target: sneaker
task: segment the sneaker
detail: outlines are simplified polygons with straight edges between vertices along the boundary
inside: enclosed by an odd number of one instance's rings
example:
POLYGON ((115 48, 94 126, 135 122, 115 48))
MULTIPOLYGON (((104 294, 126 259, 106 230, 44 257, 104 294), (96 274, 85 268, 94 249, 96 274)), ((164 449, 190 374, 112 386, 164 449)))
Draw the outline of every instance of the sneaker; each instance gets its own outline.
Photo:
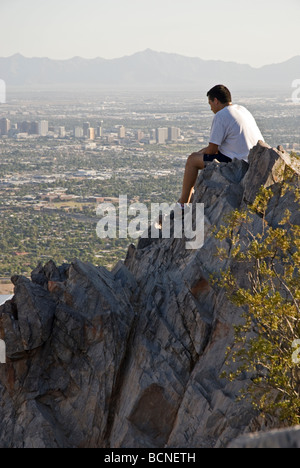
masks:
POLYGON ((178 202, 177 203, 174 211, 173 209, 170 214, 170 219, 173 220, 174 220, 175 216, 175 211, 179 210, 178 211, 178 214, 180 209, 181 211, 182 219, 184 218, 184 214, 189 211, 191 205, 189 204, 182 204, 178 202))

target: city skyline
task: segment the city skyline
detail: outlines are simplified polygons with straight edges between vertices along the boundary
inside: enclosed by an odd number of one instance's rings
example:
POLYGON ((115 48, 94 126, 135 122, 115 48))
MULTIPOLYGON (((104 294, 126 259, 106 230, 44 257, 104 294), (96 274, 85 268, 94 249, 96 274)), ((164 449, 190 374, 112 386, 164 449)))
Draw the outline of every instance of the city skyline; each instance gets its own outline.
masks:
POLYGON ((228 0, 225 7, 221 0, 216 0, 213 4, 205 0, 187 0, 184 5, 178 0, 154 0, 150 3, 145 0, 112 0, 108 1, 84 0, 54 0, 50 2, 41 2, 37 0, 2 0, 0 7, 0 14, 2 21, 0 36, 0 57, 7 57, 19 53, 27 57, 46 57, 63 60, 78 56, 85 58, 101 57, 107 59, 117 58, 135 53, 139 50, 150 49, 210 60, 222 60, 248 64, 254 67, 281 62, 300 54, 298 24, 300 5, 299 0, 286 0, 284 6, 280 0, 272 0, 246 2, 235 0, 228 0))
POLYGON ((32 121, 28 121, 24 120, 17 123, 12 123, 10 119, 3 117, 0 120, 0 138, 5 137, 24 140, 25 139, 38 136, 43 137, 77 139, 86 139, 90 141, 97 139, 101 139, 103 143, 120 143, 121 140, 134 141, 149 144, 166 144, 166 142, 177 142, 181 136, 181 132, 180 128, 173 126, 152 128, 148 129, 148 134, 140 129, 136 129, 133 136, 132 131, 127 135, 125 126, 118 124, 111 128, 105 131, 106 136, 104 138, 103 120, 99 121, 95 128, 90 122, 86 122, 72 126, 67 129, 64 125, 50 126, 48 120, 32 121))

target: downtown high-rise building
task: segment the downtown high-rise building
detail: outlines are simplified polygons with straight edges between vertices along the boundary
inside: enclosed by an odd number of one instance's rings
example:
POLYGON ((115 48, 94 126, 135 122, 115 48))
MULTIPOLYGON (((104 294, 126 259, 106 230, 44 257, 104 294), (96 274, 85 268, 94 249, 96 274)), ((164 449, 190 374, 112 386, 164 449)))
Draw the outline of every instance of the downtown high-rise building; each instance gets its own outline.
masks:
POLYGON ((83 136, 88 137, 89 128, 91 128, 91 126, 90 122, 85 122, 83 125, 83 136))
POLYGON ((91 127, 88 130, 87 136, 89 140, 95 140, 95 129, 91 127))
POLYGON ((30 133, 31 126, 31 122, 27 121, 22 121, 24 122, 18 123, 18 131, 19 129, 21 133, 30 133))
POLYGON ((31 122, 30 131, 30 133, 34 135, 38 135, 39 133, 39 122, 35 121, 33 122, 31 122))
POLYGON ((78 127, 74 127, 74 129, 73 133, 75 138, 82 138, 84 133, 83 129, 84 128, 80 127, 76 126, 78 127))
POLYGON ((159 144, 165 144, 167 139, 168 139, 168 129, 166 128, 157 128, 156 131, 156 143, 159 144))
POLYGON ((103 136, 103 121, 101 121, 100 125, 96 127, 96 136, 100 138, 104 137, 103 136))
POLYGON ((124 139, 126 135, 126 131, 124 126, 122 125, 118 127, 118 138, 120 139, 124 139))
POLYGON ((64 126, 59 126, 58 129, 58 134, 60 138, 65 138, 66 134, 66 130, 64 126))
POLYGON ((42 136, 47 136, 49 129, 48 121, 44 120, 43 120, 39 122, 39 135, 42 136))
POLYGON ((139 130, 138 129, 136 133, 136 137, 137 141, 139 141, 143 139, 145 135, 143 131, 139 130))
POLYGON ((179 128, 175 127, 169 127, 168 130, 168 141, 172 141, 176 142, 179 138, 181 133, 179 128))
POLYGON ((0 134, 3 135, 8 135, 8 133, 11 127, 11 123, 9 119, 3 118, 1 119, 0 120, 0 134))

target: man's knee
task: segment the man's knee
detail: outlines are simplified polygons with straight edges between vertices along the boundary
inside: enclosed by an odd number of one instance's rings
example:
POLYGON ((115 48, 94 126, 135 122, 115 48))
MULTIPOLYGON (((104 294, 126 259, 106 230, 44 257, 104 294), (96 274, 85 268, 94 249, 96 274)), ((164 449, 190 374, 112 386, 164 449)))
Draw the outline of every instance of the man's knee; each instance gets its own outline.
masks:
POLYGON ((203 158, 203 154, 196 153, 192 153, 187 159, 186 166, 198 168, 196 169, 202 169, 204 166, 203 158))

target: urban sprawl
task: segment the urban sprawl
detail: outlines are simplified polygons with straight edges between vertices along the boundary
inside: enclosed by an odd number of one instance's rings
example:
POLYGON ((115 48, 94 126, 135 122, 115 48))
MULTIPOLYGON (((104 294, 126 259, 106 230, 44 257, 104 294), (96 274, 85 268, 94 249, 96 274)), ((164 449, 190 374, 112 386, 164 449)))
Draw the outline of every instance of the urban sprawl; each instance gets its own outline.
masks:
MULTIPOLYGON (((0 105, 0 217, 2 229, 0 243, 0 295, 2 282, 8 285, 11 274, 29 275, 39 262, 45 263, 51 259, 58 264, 68 263, 77 258, 110 268, 125 255, 131 239, 99 239, 96 234, 97 217, 96 210, 99 203, 106 201, 117 203, 119 195, 127 195, 128 202, 159 203, 177 201, 180 192, 186 156, 208 144, 211 122, 213 117, 206 98, 194 91, 153 91, 137 90, 133 92, 100 90, 93 92, 17 90, 8 94, 6 104, 0 105)), ((300 152, 300 105, 293 103, 290 95, 260 96, 248 93, 236 97, 236 101, 247 107, 254 115, 267 142, 272 146, 282 145, 287 151, 300 152)))

